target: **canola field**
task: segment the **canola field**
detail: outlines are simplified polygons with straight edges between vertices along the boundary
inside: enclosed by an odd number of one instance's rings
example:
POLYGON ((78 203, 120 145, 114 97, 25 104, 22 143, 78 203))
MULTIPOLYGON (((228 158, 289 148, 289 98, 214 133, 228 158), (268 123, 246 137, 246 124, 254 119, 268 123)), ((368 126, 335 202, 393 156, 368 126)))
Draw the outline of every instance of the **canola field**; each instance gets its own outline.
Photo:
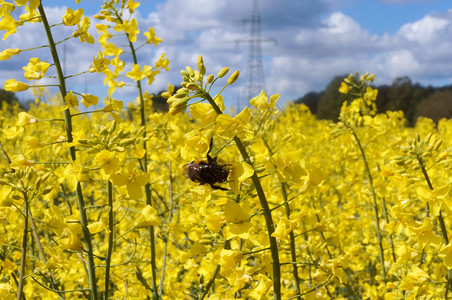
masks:
MULTIPOLYGON (((146 45, 137 45, 137 21, 133 16, 139 2, 111 0, 105 3, 93 21, 83 15, 83 11, 68 9, 60 24, 48 24, 45 7, 37 0, 1 3, 0 22, 3 38, 20 33, 19 27, 27 22, 41 28, 53 60, 48 62, 35 56, 23 69, 28 83, 13 77, 4 83, 4 90, 15 92, 34 90, 36 100, 25 113, 16 105, 3 103, 0 118, 0 299, 381 299, 443 299, 452 295, 452 199, 450 194, 451 178, 452 121, 444 119, 437 124, 421 117, 414 128, 408 128, 402 112, 379 113, 375 103, 378 91, 372 88, 373 75, 355 73, 344 79, 339 91, 347 95, 337 123, 316 119, 305 106, 292 104, 277 110, 278 95, 259 94, 241 111, 231 114, 225 110, 221 93, 237 80, 239 72, 224 68, 216 74, 210 73, 201 56, 181 72, 182 88, 176 90, 171 84, 163 96, 169 100, 169 112, 155 112, 147 88, 170 64, 163 54, 151 67, 137 60, 136 51, 142 47, 157 47, 162 40, 151 27, 145 34, 146 45), (75 29, 70 39, 78 39, 81 46, 97 43, 102 48, 82 77, 99 72, 110 89, 103 99, 73 90, 63 72, 53 33, 61 25, 75 29), (137 102, 127 104, 115 97, 115 91, 129 85, 136 89, 137 102), (60 92, 46 101, 41 100, 47 91, 38 82, 49 75, 60 92), (20 5, 26 5, 28 13, 15 20, 11 13, 20 5), (95 20, 100 34, 97 40, 87 31, 95 20), (220 90, 220 94, 211 94, 212 85, 220 90)), ((4 60, 34 49, 1 49, 0 59, 4 60)))

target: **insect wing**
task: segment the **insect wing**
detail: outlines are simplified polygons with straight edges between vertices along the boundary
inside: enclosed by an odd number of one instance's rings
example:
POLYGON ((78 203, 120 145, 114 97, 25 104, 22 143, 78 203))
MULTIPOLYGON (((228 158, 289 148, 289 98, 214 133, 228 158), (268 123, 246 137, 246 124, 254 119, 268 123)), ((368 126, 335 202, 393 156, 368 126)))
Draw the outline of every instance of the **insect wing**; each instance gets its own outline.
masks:
POLYGON ((192 164, 188 163, 190 164, 186 164, 183 166, 182 173, 185 177, 190 179, 189 171, 190 169, 190 165, 192 164))

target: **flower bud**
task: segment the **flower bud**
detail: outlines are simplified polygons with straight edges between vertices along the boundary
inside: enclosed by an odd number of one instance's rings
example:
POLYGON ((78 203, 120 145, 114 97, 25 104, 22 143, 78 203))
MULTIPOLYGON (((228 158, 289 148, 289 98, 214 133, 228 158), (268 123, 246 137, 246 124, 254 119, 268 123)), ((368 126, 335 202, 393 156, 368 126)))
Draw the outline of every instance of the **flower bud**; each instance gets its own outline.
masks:
POLYGON ((78 139, 77 142, 82 145, 88 145, 88 140, 86 139, 78 139))
POLYGON ((178 99, 172 103, 171 104, 169 109, 169 113, 172 115, 176 115, 178 113, 186 110, 187 106, 188 99, 186 98, 184 99, 178 99))
POLYGON ((119 143, 120 146, 127 146, 135 142, 136 138, 126 138, 128 139, 124 139, 121 141, 119 143))
POLYGON ((361 116, 359 116, 357 120, 357 125, 358 127, 362 127, 364 122, 364 118, 361 116))
POLYGON ((94 18, 100 20, 104 20, 105 18, 105 16, 103 15, 98 14, 94 15, 94 18))
POLYGON ((38 122, 37 118, 29 114, 24 112, 20 112, 18 115, 18 120, 16 124, 18 126, 23 126, 30 125, 34 124, 38 122))
POLYGON ((442 139, 438 139, 438 141, 437 139, 434 145, 433 150, 437 150, 441 145, 442 143, 442 139))
POLYGON ((229 69, 228 67, 225 67, 219 71, 217 76, 218 78, 222 78, 228 73, 229 69))
POLYGON ((194 83, 190 83, 186 85, 186 89, 187 88, 190 90, 198 90, 198 85, 194 83))
POLYGON ((238 70, 236 71, 229 77, 227 83, 228 81, 228 85, 232 85, 238 78, 239 76, 239 72, 238 70))
POLYGON ((428 133, 426 137, 425 137, 423 142, 426 144, 428 144, 429 143, 432 136, 432 135, 431 131, 430 133, 428 133))
POLYGON ((108 134, 111 134, 115 131, 116 127, 116 120, 113 120, 110 125, 108 129, 108 134))
POLYGON ((7 49, 1 52, 0 55, 0 60, 6 60, 13 56, 18 54, 20 53, 20 49, 18 48, 14 48, 16 49, 7 49))
POLYGON ((196 81, 200 81, 202 78, 202 74, 197 70, 195 70, 194 73, 194 78, 196 81))
POLYGON ((212 244, 212 240, 210 239, 200 239, 198 242, 201 244, 206 245, 210 245, 212 244))
POLYGON ((53 186, 48 186, 44 188, 41 193, 43 194, 41 195, 45 195, 51 192, 53 188, 53 186))
POLYGON ((214 79, 214 76, 215 75, 211 74, 207 77, 206 81, 208 84, 212 83, 214 79))
POLYGON ((107 127, 103 125, 100 127, 100 129, 99 134, 101 135, 105 135, 109 132, 107 132, 107 127))
POLYGON ((25 83, 21 82, 16 81, 18 80, 12 79, 8 79, 10 80, 5 81, 4 86, 4 90, 14 92, 24 91, 28 89, 29 87, 29 85, 25 83))
POLYGON ((187 66, 186 69, 188 76, 192 77, 193 75, 194 77, 194 72, 192 68, 189 66, 187 66))
POLYGON ((446 159, 449 155, 449 152, 445 151, 447 152, 444 152, 438 155, 437 160, 436 158, 436 162, 439 162, 446 159))
POLYGON ((206 69, 204 65, 202 56, 200 55, 198 56, 197 65, 198 69, 201 74, 201 75, 205 75, 206 71, 206 69))

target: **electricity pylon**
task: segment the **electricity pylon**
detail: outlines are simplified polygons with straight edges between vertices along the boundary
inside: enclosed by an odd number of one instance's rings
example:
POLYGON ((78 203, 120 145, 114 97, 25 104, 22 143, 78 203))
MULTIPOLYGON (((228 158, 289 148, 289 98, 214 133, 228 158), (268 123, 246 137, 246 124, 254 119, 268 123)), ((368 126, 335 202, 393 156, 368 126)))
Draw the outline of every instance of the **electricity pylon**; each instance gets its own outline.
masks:
POLYGON ((265 84, 265 79, 263 66, 262 43, 271 41, 276 44, 276 39, 261 39, 261 19, 258 6, 258 0, 253 0, 253 7, 251 19, 242 21, 251 23, 250 39, 235 41, 238 43, 243 42, 248 43, 248 50, 247 67, 245 75, 246 79, 242 89, 242 101, 239 100, 237 104, 237 110, 241 109, 242 103, 247 105, 251 99, 259 94, 262 90, 266 91, 265 84))

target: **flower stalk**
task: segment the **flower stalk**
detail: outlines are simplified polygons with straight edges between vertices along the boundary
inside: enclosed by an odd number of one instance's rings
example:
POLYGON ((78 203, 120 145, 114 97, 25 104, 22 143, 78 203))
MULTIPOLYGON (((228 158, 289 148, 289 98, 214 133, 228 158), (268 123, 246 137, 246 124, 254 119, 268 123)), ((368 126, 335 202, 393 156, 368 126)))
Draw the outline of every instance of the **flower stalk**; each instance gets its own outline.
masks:
MULTIPOLYGON (((87 256, 88 279, 90 288, 90 298, 94 300, 98 299, 97 285, 96 282, 95 267, 91 235, 88 228, 88 218, 85 209, 85 203, 83 193, 80 182, 77 182, 76 191, 77 202, 80 214, 80 222, 84 239, 87 256)), ((67 93, 64 76, 56 47, 42 3, 38 7, 49 44, 50 51, 54 62, 57 74, 61 96, 64 99, 67 93)), ((68 143, 72 143, 73 139, 72 133, 73 132, 71 114, 69 108, 68 108, 63 111, 67 138, 68 143)), ((69 148, 69 153, 73 161, 76 161, 76 151, 74 145, 69 148)))
MULTIPOLYGON (((281 269, 280 263, 277 243, 276 238, 272 236, 274 229, 274 224, 270 209, 264 192, 258 176, 255 171, 251 177, 251 178, 256 190, 263 212, 264 217, 266 221, 266 227, 269 240, 270 244, 270 248, 272 260, 273 278, 274 300, 281 300, 281 269)), ((253 164, 248 154, 244 145, 239 137, 235 136, 233 139, 244 161, 248 164, 254 168, 253 164)), ((202 98, 206 99, 210 104, 218 115, 222 114, 221 110, 212 98, 209 93, 205 92, 202 94, 202 98)))

